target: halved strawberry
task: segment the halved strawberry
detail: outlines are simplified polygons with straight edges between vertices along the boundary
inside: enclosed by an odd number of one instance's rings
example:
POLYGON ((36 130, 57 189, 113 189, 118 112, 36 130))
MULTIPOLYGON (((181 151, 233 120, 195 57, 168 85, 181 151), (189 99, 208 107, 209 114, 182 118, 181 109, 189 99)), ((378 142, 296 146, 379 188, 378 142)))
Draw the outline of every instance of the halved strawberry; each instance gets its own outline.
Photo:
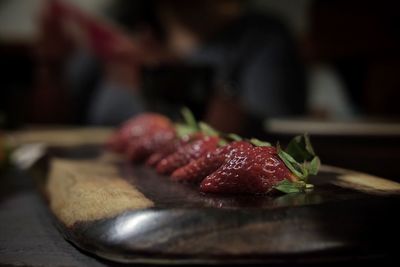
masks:
POLYGON ((234 152, 228 160, 224 163, 214 172, 206 177, 200 184, 200 189, 202 192, 219 193, 266 193, 270 191, 279 183, 285 180, 296 180, 296 178, 290 171, 279 157, 275 148, 270 146, 262 147, 246 147, 244 146, 234 152))
POLYGON ((174 131, 174 127, 171 121, 166 117, 162 115, 154 113, 146 113, 134 117, 125 122, 107 141, 106 145, 109 149, 119 153, 123 153, 127 148, 130 142, 146 135, 151 135, 159 131, 174 131))
POLYGON ((229 144, 218 148, 214 151, 208 153, 197 159, 190 162, 186 165, 174 171, 171 176, 171 179, 177 181, 186 181, 195 182, 199 181, 216 170, 233 154, 244 147, 253 147, 250 143, 243 141, 235 141, 229 144))
POLYGON ((206 136, 200 139, 189 143, 181 147, 175 152, 160 161, 157 165, 156 169, 158 173, 163 174, 169 174, 178 168, 187 164, 191 161, 196 159, 207 153, 216 149, 219 141, 219 137, 215 136, 206 136))
POLYGON ((183 141, 184 140, 179 139, 175 139, 170 142, 168 142, 165 146, 161 147, 158 151, 156 151, 152 154, 149 157, 146 161, 146 165, 151 166, 156 166, 160 160, 164 158, 174 152, 182 145, 183 141))
POLYGON ((136 162, 141 161, 146 159, 153 153, 161 149, 167 145, 172 142, 175 137, 175 132, 171 130, 161 130, 151 134, 145 135, 137 138, 129 143, 126 152, 125 152, 128 158, 131 162, 136 162))
POLYGON ((151 166, 155 166, 164 158, 175 152, 181 147, 189 143, 202 138, 204 137, 204 135, 200 133, 195 133, 193 134, 185 135, 185 136, 178 138, 176 138, 167 143, 162 147, 151 155, 150 156, 146 162, 146 165, 151 166))

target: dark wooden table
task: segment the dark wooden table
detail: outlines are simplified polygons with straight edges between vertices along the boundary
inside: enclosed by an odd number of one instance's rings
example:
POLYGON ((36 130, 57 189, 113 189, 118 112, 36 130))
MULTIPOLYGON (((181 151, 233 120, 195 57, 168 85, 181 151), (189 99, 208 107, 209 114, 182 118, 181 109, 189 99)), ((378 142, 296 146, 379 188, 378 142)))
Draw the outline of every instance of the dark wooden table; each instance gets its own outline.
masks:
MULTIPOLYGON (((17 170, 11 170, 6 173, 1 175, 2 186, 0 188, 0 266, 91 266, 95 267, 100 266, 127 266, 125 265, 107 261, 84 253, 65 240, 56 228, 52 217, 40 195, 37 192, 31 177, 25 173, 17 170)), ((393 263, 393 259, 386 259, 385 263, 393 263)), ((334 266, 336 265, 327 263, 323 266, 334 266)), ((322 266, 318 262, 315 266, 322 266)))
POLYGON ((11 170, 1 175, 0 200, 0 266, 91 266, 95 267, 100 266, 118 266, 120 265, 109 262, 87 255, 80 251, 65 240, 55 227, 53 221, 43 200, 37 192, 32 179, 27 174, 17 170, 11 170))
MULTIPOLYGON (((0 266, 112 266, 122 266, 122 265, 95 257, 84 253, 66 241, 57 229, 48 208, 35 187, 34 181, 28 174, 18 170, 13 169, 1 174, 0 177, 0 266)), ((390 263, 395 259, 389 258, 373 262, 381 264, 383 260, 390 263)), ((320 262, 315 264, 315 266, 321 266, 320 262)), ((292 262, 290 266, 294 266, 292 262)), ((329 263, 323 265, 329 265, 329 263)))

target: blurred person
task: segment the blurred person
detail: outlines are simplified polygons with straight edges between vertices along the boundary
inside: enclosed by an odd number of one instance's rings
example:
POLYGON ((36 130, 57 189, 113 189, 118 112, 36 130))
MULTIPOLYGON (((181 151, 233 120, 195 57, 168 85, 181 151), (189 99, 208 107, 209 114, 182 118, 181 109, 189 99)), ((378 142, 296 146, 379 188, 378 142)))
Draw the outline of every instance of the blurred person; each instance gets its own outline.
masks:
MULTIPOLYGON (((101 73, 90 100, 87 121, 96 124, 118 124, 130 116, 148 109, 144 98, 143 77, 140 70, 145 67, 155 67, 164 64, 208 65, 214 73, 212 97, 204 104, 205 110, 201 118, 222 131, 244 133, 253 131, 251 122, 274 116, 285 116, 302 115, 305 110, 305 85, 304 70, 298 59, 294 42, 285 27, 275 20, 266 16, 247 12, 244 7, 244 1, 230 0, 207 0, 199 1, 165 0, 163 1, 118 1, 115 7, 117 12, 116 20, 123 24, 125 28, 130 29, 131 38, 110 44, 112 57, 102 62, 101 73)), ((84 62, 74 65, 84 57, 79 57, 70 65, 72 70, 79 70, 79 66, 84 66, 84 62)), ((80 81, 80 76, 86 72, 82 70, 72 75, 70 80, 80 81)), ((175 88, 162 88, 172 92, 175 88)))
MULTIPOLYGON (((323 55, 323 45, 319 39, 319 31, 330 32, 324 28, 324 24, 321 20, 319 13, 320 6, 323 1, 314 0, 310 4, 309 16, 308 20, 309 28, 302 44, 304 61, 306 62, 307 68, 308 89, 307 112, 310 117, 319 119, 342 120, 353 119, 359 116, 359 111, 354 102, 350 96, 349 87, 335 68, 332 59, 323 55)), ((331 37, 335 33, 330 33, 331 37)))
POLYGON ((337 119, 339 120, 356 118, 357 112, 355 108, 348 95, 345 84, 334 69, 327 64, 318 63, 320 64, 313 64, 308 71, 309 78, 308 105, 310 116, 322 119, 337 119))

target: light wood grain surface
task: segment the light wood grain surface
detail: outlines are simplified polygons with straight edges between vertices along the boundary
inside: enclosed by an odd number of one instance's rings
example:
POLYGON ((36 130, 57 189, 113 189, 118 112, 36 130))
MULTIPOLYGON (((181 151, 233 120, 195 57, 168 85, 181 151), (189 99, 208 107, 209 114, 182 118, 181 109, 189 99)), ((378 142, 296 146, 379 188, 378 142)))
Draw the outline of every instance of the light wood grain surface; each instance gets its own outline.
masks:
POLYGON ((129 210, 148 208, 153 206, 153 202, 148 199, 132 185, 118 175, 118 172, 115 166, 102 160, 85 160, 81 161, 60 159, 54 159, 51 163, 47 186, 47 191, 50 201, 50 206, 53 212, 66 226, 70 226, 79 221, 89 221, 98 219, 111 217, 129 210))
POLYGON ((371 194, 400 194, 400 183, 365 173, 358 172, 337 167, 325 165, 321 166, 321 171, 338 173, 337 179, 333 183, 338 186, 355 190, 360 191, 371 194))
POLYGON ((12 145, 17 146, 25 144, 38 143, 43 143, 48 146, 67 147, 85 145, 92 145, 103 144, 106 139, 113 132, 114 128, 94 127, 88 127, 86 128, 67 128, 51 129, 47 128, 41 129, 30 129, 13 132, 8 132, 8 140, 12 145))

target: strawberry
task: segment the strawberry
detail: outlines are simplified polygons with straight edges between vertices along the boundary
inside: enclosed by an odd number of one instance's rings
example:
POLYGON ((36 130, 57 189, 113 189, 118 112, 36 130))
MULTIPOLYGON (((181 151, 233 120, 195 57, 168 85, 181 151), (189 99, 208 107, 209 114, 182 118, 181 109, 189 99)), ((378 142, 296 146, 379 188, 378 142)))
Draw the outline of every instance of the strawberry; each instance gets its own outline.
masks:
POLYGON ((106 144, 108 148, 114 151, 121 153, 125 151, 128 146, 128 143, 133 141, 143 136, 148 135, 154 134, 156 132, 165 130, 170 131, 174 130, 173 124, 167 117, 154 113, 146 113, 134 117, 125 122, 116 133, 113 134, 109 139, 106 144))
POLYGON ((151 154, 149 158, 147 159, 146 164, 148 166, 157 166, 158 162, 164 158, 175 152, 181 147, 196 139, 200 138, 198 134, 195 135, 182 137, 183 138, 176 138, 167 143, 158 150, 151 154))
POLYGON ((146 162, 146 165, 151 166, 156 166, 162 159, 175 152, 181 147, 191 142, 199 139, 204 137, 204 135, 200 133, 195 133, 193 134, 187 135, 180 138, 177 138, 167 143, 162 147, 151 155, 146 162))
POLYGON ((273 189, 273 187, 284 180, 295 180, 296 178, 290 171, 279 157, 275 147, 242 147, 234 152, 228 160, 224 163, 214 172, 206 177, 200 184, 200 189, 202 192, 219 193, 266 193, 273 189))
POLYGON ((137 138, 129 143, 126 152, 128 159, 133 162, 137 162, 145 159, 149 157, 154 152, 159 150, 163 147, 170 143, 175 137, 175 132, 171 130, 161 130, 151 134, 145 135, 137 138))
POLYGON ((156 166, 158 162, 167 156, 174 152, 181 146, 185 143, 184 142, 182 139, 175 139, 170 142, 169 142, 149 156, 149 157, 146 162, 146 165, 149 166, 156 166))
POLYGON ((219 138, 216 136, 205 136, 205 137, 189 143, 181 147, 175 152, 164 158, 157 164, 156 169, 158 173, 163 174, 170 174, 176 169, 187 164, 191 161, 196 159, 207 153, 216 149, 219 141, 219 138))
POLYGON ((244 141, 236 141, 226 145, 218 148, 214 151, 208 153, 197 159, 190 162, 186 165, 174 171, 171 176, 171 179, 177 181, 188 181, 195 182, 199 181, 218 169, 235 151, 239 150, 245 147, 249 147, 253 146, 249 143, 244 141))

